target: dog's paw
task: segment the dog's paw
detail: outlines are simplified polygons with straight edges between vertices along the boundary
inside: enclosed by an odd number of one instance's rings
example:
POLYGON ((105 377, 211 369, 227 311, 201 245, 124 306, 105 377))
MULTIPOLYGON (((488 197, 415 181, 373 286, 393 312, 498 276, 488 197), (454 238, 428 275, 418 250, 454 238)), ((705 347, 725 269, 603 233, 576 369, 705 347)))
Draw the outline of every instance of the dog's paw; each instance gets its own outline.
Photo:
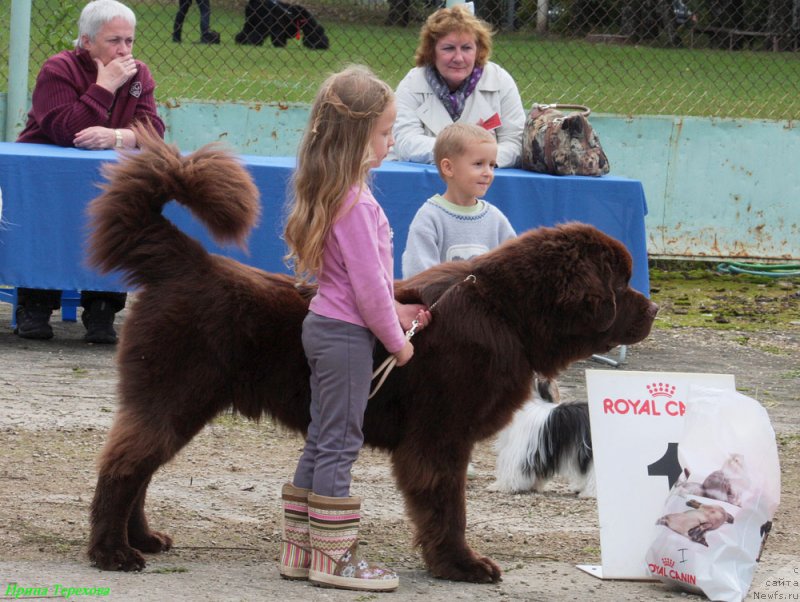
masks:
POLYGON ((111 549, 105 549, 99 546, 89 549, 88 555, 93 565, 102 570, 113 571, 140 571, 145 568, 146 564, 145 559, 139 551, 129 546, 127 546, 111 549))
POLYGON ((173 541, 171 537, 165 533, 154 531, 150 531, 144 534, 137 534, 129 533, 129 542, 132 547, 144 553, 159 553, 171 549, 173 541))
POLYGON ((472 570, 472 574, 476 577, 475 582, 484 583, 496 583, 502 580, 502 571, 498 565, 491 559, 487 557, 479 557, 473 565, 472 570))
POLYGON ((459 581, 475 583, 496 583, 502 580, 502 570, 494 561, 487 557, 480 557, 473 554, 470 559, 464 559, 445 566, 439 566, 435 569, 431 570, 436 577, 453 581, 459 581))
POLYGON ((516 495, 529 493, 531 489, 508 484, 508 483, 497 480, 491 484, 486 486, 486 490, 492 492, 503 493, 512 495, 516 495))

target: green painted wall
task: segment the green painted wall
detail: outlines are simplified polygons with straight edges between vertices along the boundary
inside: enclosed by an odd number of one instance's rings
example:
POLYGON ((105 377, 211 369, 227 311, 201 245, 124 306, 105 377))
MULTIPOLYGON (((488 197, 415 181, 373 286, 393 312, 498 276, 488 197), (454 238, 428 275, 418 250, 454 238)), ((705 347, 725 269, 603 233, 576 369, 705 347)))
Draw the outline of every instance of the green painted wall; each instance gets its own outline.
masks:
POLYGON ((647 220, 649 254, 660 256, 800 260, 800 122, 784 122, 665 116, 628 118, 606 115, 591 117, 611 163, 612 173, 642 180, 650 210, 647 220))
MULTIPOLYGON (((609 158, 612 174, 642 180, 650 211, 646 221, 649 254, 660 257, 800 260, 800 128, 796 122, 783 122, 664 116, 637 116, 593 115, 591 119, 609 158)), ((273 156, 294 155, 308 116, 308 105, 292 105, 184 102, 159 108, 167 126, 167 139, 188 152, 209 141, 224 141, 240 153, 273 156)), ((5 114, 5 98, 0 96, 0 118, 5 114)))
POLYGON ((309 110, 308 105, 239 104, 228 104, 184 102, 180 104, 160 107, 160 113, 167 126, 167 139, 185 150, 193 150, 212 140, 224 141, 241 153, 269 156, 283 156, 294 155, 306 124, 309 110))

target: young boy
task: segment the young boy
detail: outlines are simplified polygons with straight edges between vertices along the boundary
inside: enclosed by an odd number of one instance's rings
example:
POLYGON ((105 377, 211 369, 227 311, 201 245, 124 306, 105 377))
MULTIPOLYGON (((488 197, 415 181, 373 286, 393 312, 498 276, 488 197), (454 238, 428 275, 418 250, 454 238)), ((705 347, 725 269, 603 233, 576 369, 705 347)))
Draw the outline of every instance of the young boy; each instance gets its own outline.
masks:
MULTIPOLYGON (((431 197, 419 209, 410 225, 407 242, 402 258, 402 278, 408 278, 430 267, 446 261, 468 259, 481 254, 516 236, 514 229, 501 211, 480 198, 486 193, 493 180, 498 147, 494 136, 488 131, 476 125, 456 122, 442 130, 437 136, 434 147, 434 161, 447 187, 444 194, 431 197)), ((466 476, 471 479, 475 476, 474 465, 469 463, 466 476)))
POLYGON ((402 276, 407 278, 442 262, 461 259, 468 259, 481 254, 516 236, 514 229, 501 211, 480 198, 486 193, 493 180, 498 146, 493 135, 480 126, 457 122, 443 129, 437 137, 434 148, 434 159, 440 174, 447 186, 444 194, 431 196, 418 210, 410 225, 407 242, 402 258, 402 276))

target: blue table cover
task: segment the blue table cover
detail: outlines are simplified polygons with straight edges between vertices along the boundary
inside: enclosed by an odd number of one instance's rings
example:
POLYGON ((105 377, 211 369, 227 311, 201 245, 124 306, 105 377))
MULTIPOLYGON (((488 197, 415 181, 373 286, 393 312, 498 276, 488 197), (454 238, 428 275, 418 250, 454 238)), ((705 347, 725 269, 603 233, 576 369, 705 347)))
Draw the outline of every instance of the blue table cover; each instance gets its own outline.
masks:
MULTIPOLYGON (((87 232, 86 204, 99 193, 101 163, 118 160, 116 151, 91 151, 38 144, 0 143, 0 187, 3 197, 3 214, 0 226, 0 285, 55 289, 125 291, 118 275, 102 276, 86 266, 84 248, 87 232)), ((549 176, 515 169, 500 169, 485 198, 505 213, 518 233, 535 227, 574 221, 589 223, 624 243, 633 256, 633 287, 649 295, 649 283, 645 228, 646 202, 641 182, 618 177, 549 176)), ((201 241, 208 249, 269 271, 286 272, 282 259, 286 249, 281 239, 286 191, 295 163, 295 158, 241 155, 241 159, 251 173, 261 193, 262 218, 250 237, 248 253, 236 248, 217 246, 189 212, 174 202, 168 204, 164 213, 187 233, 201 241)), ((398 279, 409 224, 421 203, 434 194, 445 191, 435 166, 396 162, 386 162, 373 172, 372 191, 385 210, 394 231, 395 268, 398 279)))

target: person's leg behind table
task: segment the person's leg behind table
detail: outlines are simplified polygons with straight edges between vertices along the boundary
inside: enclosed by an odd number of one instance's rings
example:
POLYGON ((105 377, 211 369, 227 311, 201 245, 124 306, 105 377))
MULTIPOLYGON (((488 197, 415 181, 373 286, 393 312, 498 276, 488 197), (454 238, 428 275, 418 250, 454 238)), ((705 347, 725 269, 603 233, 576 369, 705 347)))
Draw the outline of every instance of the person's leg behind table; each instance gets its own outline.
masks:
POLYGON ((91 343, 104 344, 113 344, 117 342, 117 334, 114 328, 115 315, 125 307, 127 295, 125 293, 94 291, 81 291, 81 305, 83 309, 81 319, 87 331, 84 340, 91 343))
POLYGON ((308 578, 312 583, 346 589, 373 591, 392 591, 400 584, 396 573, 389 568, 360 559, 358 550, 361 498, 350 496, 351 469, 363 444, 362 425, 371 383, 372 360, 375 338, 368 329, 344 322, 309 314, 303 324, 303 343, 312 371, 312 420, 306 444, 294 477, 294 486, 309 489, 308 499, 309 535, 311 554, 308 578))
POLYGON ((52 311, 61 308, 61 290, 34 289, 19 287, 17 291, 16 322, 15 334, 23 338, 47 340, 53 337, 53 331, 49 322, 52 311))
POLYGON ((198 7, 200 11, 200 21, 201 35, 200 42, 206 44, 220 44, 220 34, 216 31, 210 29, 210 17, 211 13, 210 0, 197 0, 198 7))

